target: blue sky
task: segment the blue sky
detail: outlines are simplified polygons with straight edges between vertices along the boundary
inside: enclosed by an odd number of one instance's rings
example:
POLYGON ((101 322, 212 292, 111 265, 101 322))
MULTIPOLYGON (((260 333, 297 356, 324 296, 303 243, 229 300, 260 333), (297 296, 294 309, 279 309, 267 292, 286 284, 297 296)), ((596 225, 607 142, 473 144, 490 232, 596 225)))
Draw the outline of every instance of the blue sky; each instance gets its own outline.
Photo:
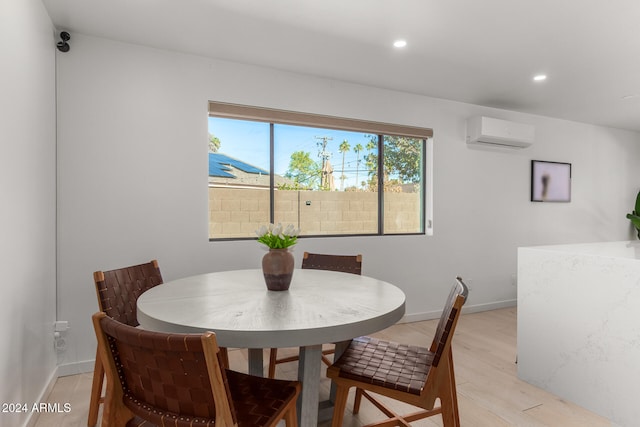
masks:
MULTIPOLYGON (((319 154, 321 150, 322 138, 327 138, 326 152, 330 153, 330 161, 333 166, 336 189, 340 189, 340 179, 343 155, 338 150, 339 145, 346 139, 349 143, 352 149, 345 154, 344 174, 347 178, 344 183, 344 187, 355 186, 357 156, 353 149, 359 143, 364 148, 360 154, 361 161, 358 173, 358 181, 367 180, 367 173, 365 169, 364 157, 367 153, 366 147, 370 138, 360 133, 284 125, 275 125, 274 129, 275 141, 275 173, 282 175, 288 170, 291 153, 298 151, 309 152, 312 159, 321 162, 319 154)), ((209 133, 215 135, 221 142, 219 152, 223 153, 258 167, 269 170, 269 124, 265 123, 209 117, 209 133)))

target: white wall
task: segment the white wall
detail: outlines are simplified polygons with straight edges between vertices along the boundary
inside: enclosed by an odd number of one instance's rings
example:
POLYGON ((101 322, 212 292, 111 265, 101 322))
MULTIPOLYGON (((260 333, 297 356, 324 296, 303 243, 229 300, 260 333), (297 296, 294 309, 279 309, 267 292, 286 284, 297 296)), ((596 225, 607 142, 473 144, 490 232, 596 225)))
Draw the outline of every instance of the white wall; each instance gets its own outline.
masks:
MULTIPOLYGON (((55 188, 56 184, 55 163, 55 47, 53 26, 40 0, 3 0, 0 4, 0 37, 2 48, 0 91, 0 136, 1 145, 0 164, 0 260, 1 266, 0 293, 3 297, 0 312, 0 403, 23 402, 30 405, 40 400, 56 370, 56 356, 53 345, 53 324, 55 320, 56 271, 55 266, 55 188)), ((0 425, 8 427, 22 425, 27 421, 28 413, 0 413, 0 425)))
POLYGON ((510 281, 516 270, 516 247, 526 245, 629 239, 633 235, 624 214, 632 207, 640 182, 640 174, 635 164, 640 154, 640 134, 470 105, 158 50, 73 34, 72 52, 59 58, 59 201, 59 293, 60 319, 73 322, 65 363, 73 364, 94 358, 95 347, 89 316, 98 309, 91 276, 94 270, 114 268, 158 258, 165 280, 209 271, 258 267, 263 252, 255 241, 209 242, 207 238, 207 100, 214 100, 434 128, 435 136, 434 208, 435 236, 358 237, 302 239, 295 251, 361 252, 364 256, 364 274, 386 279, 402 288, 407 295, 407 313, 409 320, 437 315, 456 274, 470 280, 472 287, 469 308, 484 309, 515 304, 516 288, 510 281), (467 148, 464 139, 466 117, 477 114, 535 124, 538 138, 534 147, 519 151, 490 151, 467 148), (568 204, 536 204, 529 202, 530 159, 571 162, 573 166, 573 201, 568 204))

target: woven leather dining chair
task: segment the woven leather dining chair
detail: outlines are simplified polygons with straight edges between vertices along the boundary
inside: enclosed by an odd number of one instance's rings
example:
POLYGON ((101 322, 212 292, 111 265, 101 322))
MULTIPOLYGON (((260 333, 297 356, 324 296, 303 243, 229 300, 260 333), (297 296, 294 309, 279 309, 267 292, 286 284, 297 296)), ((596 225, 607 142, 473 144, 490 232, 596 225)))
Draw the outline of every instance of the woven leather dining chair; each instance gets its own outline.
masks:
POLYGON ((301 389, 300 382, 269 379, 239 373, 223 368, 215 335, 212 331, 202 334, 172 334, 149 331, 123 324, 100 312, 93 315, 93 322, 107 377, 107 391, 102 420, 109 426, 171 425, 177 427, 207 426, 274 427, 283 419, 288 427, 297 427, 296 401, 301 389))
POLYGON ((366 426, 408 426, 411 422, 438 414, 442 414, 444 427, 460 426, 451 342, 461 310, 467 298, 468 290, 462 279, 458 277, 449 295, 430 348, 412 346, 366 337, 356 338, 336 362, 327 369, 327 375, 336 386, 336 395, 332 427, 341 427, 349 390, 356 386, 356 393, 353 410, 354 415, 358 413, 362 397, 367 398, 389 418, 384 421, 366 426), (374 398, 369 392, 375 393, 422 408, 421 411, 406 415, 399 415, 374 398), (440 399, 440 406, 435 406, 436 399, 440 399))
MULTIPOLYGON (((124 324, 135 327, 139 326, 137 318, 136 304, 139 296, 148 289, 163 283, 162 277, 157 260, 153 260, 147 263, 106 271, 97 271, 93 273, 98 302, 99 310, 106 313, 106 315, 124 324)), ((104 400, 102 393, 104 377, 104 368, 98 354, 99 348, 96 353, 88 419, 88 427, 94 427, 97 423, 99 406, 104 400)), ((226 348, 221 348, 221 354, 226 367, 228 367, 228 356, 226 348)))
MULTIPOLYGON (((320 254, 305 252, 303 253, 302 269, 316 269, 343 272, 361 275, 362 261, 362 255, 342 255, 320 254)), ((268 374, 268 378, 275 378, 275 373, 276 365, 300 360, 298 355, 291 356, 277 359, 278 348, 271 348, 269 361, 268 374)), ((322 350, 322 360, 328 367, 333 362, 326 356, 335 353, 335 348, 322 350)))
MULTIPOLYGON (((163 283, 162 277, 157 260, 153 260, 147 263, 106 271, 96 271, 93 275, 97 295, 99 310, 108 316, 122 323, 135 327, 139 325, 136 313, 136 303, 139 296, 146 290, 163 283)), ((102 395, 104 376, 104 368, 97 348, 89 407, 88 426, 92 427, 97 424, 99 405, 105 401, 102 395)))

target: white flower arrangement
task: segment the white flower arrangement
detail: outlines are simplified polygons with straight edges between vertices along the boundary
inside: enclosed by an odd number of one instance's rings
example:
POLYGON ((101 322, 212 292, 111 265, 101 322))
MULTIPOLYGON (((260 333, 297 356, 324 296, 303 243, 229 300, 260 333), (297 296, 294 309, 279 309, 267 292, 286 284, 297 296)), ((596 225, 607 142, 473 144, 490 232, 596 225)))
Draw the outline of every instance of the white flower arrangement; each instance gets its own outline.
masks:
POLYGON ((296 229, 293 224, 288 224, 285 228, 279 223, 276 225, 272 224, 266 225, 262 225, 256 232, 258 242, 262 243, 268 247, 274 249, 288 248, 296 244, 300 229, 296 229))

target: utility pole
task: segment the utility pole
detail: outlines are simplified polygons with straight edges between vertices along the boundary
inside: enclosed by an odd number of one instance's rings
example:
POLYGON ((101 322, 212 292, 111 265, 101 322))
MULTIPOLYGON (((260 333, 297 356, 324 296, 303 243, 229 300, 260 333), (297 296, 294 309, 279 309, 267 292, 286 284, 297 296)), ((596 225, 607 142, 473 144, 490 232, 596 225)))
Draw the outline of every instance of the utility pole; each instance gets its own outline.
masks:
POLYGON ((328 171, 326 171, 326 164, 328 160, 332 155, 332 153, 326 149, 328 142, 334 138, 325 136, 321 137, 316 136, 315 139, 318 140, 317 145, 319 150, 317 155, 322 159, 321 180, 321 188, 325 189, 328 185, 328 171))

